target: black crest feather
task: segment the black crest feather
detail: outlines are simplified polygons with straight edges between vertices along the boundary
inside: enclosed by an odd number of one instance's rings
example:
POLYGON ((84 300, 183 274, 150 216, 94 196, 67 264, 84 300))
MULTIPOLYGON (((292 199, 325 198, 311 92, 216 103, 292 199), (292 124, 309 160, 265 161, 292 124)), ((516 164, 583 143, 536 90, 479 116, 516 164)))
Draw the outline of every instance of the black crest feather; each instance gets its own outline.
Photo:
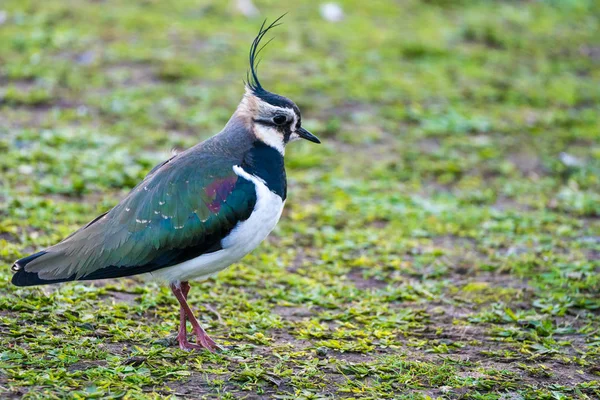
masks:
POLYGON ((260 62, 257 58, 262 50, 274 39, 269 39, 264 45, 260 46, 262 40, 268 31, 280 25, 279 21, 287 14, 283 14, 275 20, 269 25, 265 27, 267 20, 263 21, 261 26, 259 32, 252 43, 249 54, 249 59, 250 69, 247 73, 247 86, 256 94, 260 93, 265 91, 259 81, 257 74, 257 69, 260 62))

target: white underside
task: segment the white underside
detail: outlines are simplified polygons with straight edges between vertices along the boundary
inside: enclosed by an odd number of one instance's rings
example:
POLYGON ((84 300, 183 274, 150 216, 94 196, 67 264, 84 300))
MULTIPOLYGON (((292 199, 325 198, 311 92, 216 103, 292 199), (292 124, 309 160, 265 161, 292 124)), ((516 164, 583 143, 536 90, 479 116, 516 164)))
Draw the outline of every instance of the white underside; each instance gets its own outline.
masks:
POLYGON ((233 166, 234 171, 237 175, 249 180, 255 184, 257 198, 254 210, 248 219, 238 223, 228 236, 222 240, 221 244, 223 248, 218 251, 200 256, 182 263, 155 271, 148 274, 151 279, 157 280, 169 283, 174 283, 192 280, 203 280, 208 278, 241 259, 259 245, 275 227, 282 213, 284 202, 278 195, 270 191, 261 179, 249 174, 238 166, 233 166))

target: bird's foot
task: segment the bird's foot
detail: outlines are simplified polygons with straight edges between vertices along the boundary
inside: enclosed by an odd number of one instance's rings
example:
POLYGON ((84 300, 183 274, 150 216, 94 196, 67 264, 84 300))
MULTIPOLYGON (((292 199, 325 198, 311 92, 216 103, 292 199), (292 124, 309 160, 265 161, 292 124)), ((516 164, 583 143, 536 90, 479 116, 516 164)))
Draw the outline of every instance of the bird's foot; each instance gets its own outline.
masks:
POLYGON ((177 339, 179 343, 179 347, 184 350, 193 350, 206 349, 212 353, 225 350, 225 348, 218 345, 215 341, 211 339, 201 326, 195 317, 187 302, 187 295, 190 288, 188 282, 181 282, 179 285, 171 284, 171 289, 178 300, 180 304, 180 324, 177 339), (187 337, 186 320, 189 320, 196 336, 196 344, 189 343, 187 337))
POLYGON ((186 337, 177 336, 178 341, 180 349, 188 351, 195 350, 202 350, 206 349, 212 353, 219 352, 226 350, 226 348, 219 345, 213 340, 205 333, 203 334, 197 334, 197 343, 190 343, 186 337))
POLYGON ((196 335, 196 340, 199 345, 213 353, 217 352, 221 352, 226 350, 226 348, 217 344, 207 333, 202 330, 194 330, 196 335))
MULTIPOLYGON (((201 345, 193 343, 190 343, 187 338, 183 339, 178 339, 180 349, 187 351, 198 350, 203 350, 206 348, 201 345)), ((212 352, 209 348, 208 350, 212 352)))

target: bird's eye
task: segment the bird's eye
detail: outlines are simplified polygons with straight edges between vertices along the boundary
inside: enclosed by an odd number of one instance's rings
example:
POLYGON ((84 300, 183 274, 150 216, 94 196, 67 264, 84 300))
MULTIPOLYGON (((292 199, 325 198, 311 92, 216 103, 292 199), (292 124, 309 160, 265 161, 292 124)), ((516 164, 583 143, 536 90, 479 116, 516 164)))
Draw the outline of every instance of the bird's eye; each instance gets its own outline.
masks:
POLYGON ((275 124, 280 125, 284 124, 287 120, 286 116, 282 115, 275 115, 277 116, 273 117, 273 121, 275 124))

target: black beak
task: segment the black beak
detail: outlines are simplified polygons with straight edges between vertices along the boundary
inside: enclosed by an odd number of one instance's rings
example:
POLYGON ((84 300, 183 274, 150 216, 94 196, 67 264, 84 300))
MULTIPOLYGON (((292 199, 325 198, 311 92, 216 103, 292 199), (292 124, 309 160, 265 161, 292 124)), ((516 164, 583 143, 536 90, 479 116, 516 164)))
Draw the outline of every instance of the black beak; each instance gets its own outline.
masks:
POLYGON ((296 132, 301 138, 305 139, 314 143, 320 144, 321 143, 319 139, 311 133, 305 129, 301 127, 296 130, 296 132))

